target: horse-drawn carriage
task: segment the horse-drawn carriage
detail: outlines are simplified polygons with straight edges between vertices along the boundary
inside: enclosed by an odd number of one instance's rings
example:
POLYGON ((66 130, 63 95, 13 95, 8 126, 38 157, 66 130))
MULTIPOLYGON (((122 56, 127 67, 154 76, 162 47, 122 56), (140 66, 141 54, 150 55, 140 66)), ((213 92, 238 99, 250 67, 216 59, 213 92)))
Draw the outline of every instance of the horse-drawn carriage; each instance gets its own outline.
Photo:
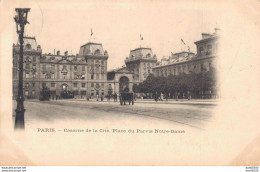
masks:
POLYGON ((74 94, 70 91, 61 91, 60 96, 61 98, 66 99, 70 99, 74 98, 74 94))
POLYGON ((49 88, 45 87, 44 86, 40 92, 39 100, 42 101, 49 101, 49 100, 51 96, 49 88))
POLYGON ((127 88, 125 88, 123 92, 120 93, 119 97, 120 101, 120 105, 126 105, 126 101, 130 102, 129 103, 130 106, 131 102, 133 106, 134 104, 134 94, 129 92, 129 89, 127 88))

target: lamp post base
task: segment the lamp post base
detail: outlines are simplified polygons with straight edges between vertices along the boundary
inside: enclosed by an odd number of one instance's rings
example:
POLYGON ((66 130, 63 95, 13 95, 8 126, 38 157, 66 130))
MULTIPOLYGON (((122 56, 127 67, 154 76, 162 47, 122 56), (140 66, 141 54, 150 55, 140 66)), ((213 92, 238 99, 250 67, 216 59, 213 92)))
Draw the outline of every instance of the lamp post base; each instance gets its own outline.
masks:
POLYGON ((17 129, 22 130, 26 129, 25 128, 24 121, 24 115, 25 109, 19 110, 16 109, 15 112, 16 112, 15 123, 14 129, 17 130, 17 129))

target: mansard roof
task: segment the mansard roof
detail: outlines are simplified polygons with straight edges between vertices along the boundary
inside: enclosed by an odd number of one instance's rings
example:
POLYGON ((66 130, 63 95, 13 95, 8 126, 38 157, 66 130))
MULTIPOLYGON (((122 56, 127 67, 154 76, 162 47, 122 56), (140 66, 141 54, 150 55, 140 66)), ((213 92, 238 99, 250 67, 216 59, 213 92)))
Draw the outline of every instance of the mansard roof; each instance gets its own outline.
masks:
POLYGON ((27 50, 37 50, 37 43, 35 37, 24 37, 24 48, 25 52, 27 50))
POLYGON ((103 47, 101 43, 97 43, 90 42, 86 43, 87 44, 81 46, 80 48, 79 55, 81 57, 92 55, 103 56, 108 55, 105 53, 107 52, 103 50, 103 47))
POLYGON ((139 59, 146 58, 150 59, 151 58, 152 60, 153 56, 153 53, 151 48, 147 48, 139 47, 141 48, 137 48, 135 49, 130 51, 130 53, 129 58, 132 59, 139 59))

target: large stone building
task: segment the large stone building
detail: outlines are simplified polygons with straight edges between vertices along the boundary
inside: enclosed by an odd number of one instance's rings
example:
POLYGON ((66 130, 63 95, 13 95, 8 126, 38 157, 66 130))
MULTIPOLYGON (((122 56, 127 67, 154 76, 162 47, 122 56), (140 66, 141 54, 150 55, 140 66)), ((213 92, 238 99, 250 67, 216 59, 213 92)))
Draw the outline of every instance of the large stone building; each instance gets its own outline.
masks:
MULTIPOLYGON (((42 50, 39 44, 38 46, 36 40, 34 37, 24 37, 24 60, 23 65, 24 71, 23 76, 24 84, 23 82, 25 98, 26 97, 34 98, 38 97, 40 90, 40 59, 42 55, 42 50)), ((16 99, 18 94, 18 79, 19 75, 18 72, 19 62, 18 64, 19 56, 19 49, 20 49, 18 44, 14 44, 13 47, 13 99, 16 99)))
POLYGON ((202 39, 198 41, 195 42, 195 43, 197 47, 197 54, 190 52, 185 51, 178 53, 173 54, 167 59, 165 58, 161 59, 161 60, 160 64, 153 68, 153 73, 157 76, 167 76, 171 74, 174 75, 178 75, 182 73, 188 74, 193 72, 197 73, 207 71, 209 71, 211 67, 216 67, 217 63, 217 59, 219 42, 219 33, 220 29, 216 28, 215 29, 215 33, 211 34, 206 33, 202 33, 202 39))
MULTIPOLYGON (((102 44, 90 42, 80 47, 79 54, 75 55, 70 55, 66 52, 62 56, 59 51, 53 54, 42 54, 41 46, 37 44, 35 37, 24 37, 24 90, 25 98, 39 98, 41 89, 46 86, 50 89, 52 96, 59 95, 64 91, 69 91, 73 93, 75 98, 86 98, 86 96, 106 95, 116 93, 118 94, 127 87, 132 91, 134 84, 138 84, 144 81, 149 74, 153 73, 157 76, 179 75, 180 73, 184 73, 188 74, 193 72, 197 73, 207 71, 212 67, 216 66, 218 47, 219 29, 215 28, 215 33, 211 34, 202 33, 202 39, 196 42, 197 50, 197 54, 185 51, 173 54, 168 59, 164 58, 158 64, 156 55, 154 55, 151 48, 137 48, 130 51, 129 57, 126 57, 124 67, 113 70, 107 72, 107 66, 108 52, 103 50, 102 44)), ((17 98, 18 82, 18 68, 19 44, 13 45, 13 98, 17 98)))
MULTIPOLYGON (((78 55, 70 55, 70 57, 66 51, 62 56, 58 50, 56 54, 42 54, 41 47, 37 43, 35 37, 24 37, 24 92, 25 98, 39 98, 40 90, 45 86, 49 88, 52 96, 60 95, 62 91, 71 91, 74 95, 75 98, 86 98, 87 95, 105 95, 107 92, 107 65, 108 53, 103 50, 102 44, 92 43, 88 43, 80 47, 80 51, 78 55)), ((13 98, 17 98, 18 82, 18 70, 19 44, 13 46, 13 98)))
POLYGON ((152 73, 152 68, 156 66, 157 61, 157 57, 153 53, 151 48, 141 48, 141 47, 130 51, 130 53, 129 57, 126 57, 125 61, 125 65, 124 67, 109 71, 108 74, 108 82, 110 82, 111 87, 114 92, 114 93, 118 93, 122 91, 126 87, 128 87, 131 92, 134 84, 138 84, 142 82, 146 79, 148 75, 152 73))

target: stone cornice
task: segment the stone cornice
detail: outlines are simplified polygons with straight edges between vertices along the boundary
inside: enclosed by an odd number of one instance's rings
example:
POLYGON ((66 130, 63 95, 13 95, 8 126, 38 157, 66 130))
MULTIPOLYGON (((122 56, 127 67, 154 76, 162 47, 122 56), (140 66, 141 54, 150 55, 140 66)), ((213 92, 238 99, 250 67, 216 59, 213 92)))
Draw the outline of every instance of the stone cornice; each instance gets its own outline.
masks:
POLYGON ((219 36, 215 36, 213 37, 212 37, 204 39, 194 42, 195 45, 196 43, 196 45, 200 43, 207 42, 211 40, 216 40, 220 38, 219 36))
MULTIPOLYGON (((43 54, 39 51, 24 51, 24 53, 22 54, 27 55, 37 55, 41 56, 43 54)), ((19 51, 13 51, 14 55, 19 55, 19 51)))
POLYGON ((125 63, 128 64, 139 62, 157 62, 157 59, 136 59, 134 60, 130 60, 126 61, 125 59, 125 63))
POLYGON ((85 55, 85 57, 84 55, 85 59, 108 59, 108 55, 85 55))

